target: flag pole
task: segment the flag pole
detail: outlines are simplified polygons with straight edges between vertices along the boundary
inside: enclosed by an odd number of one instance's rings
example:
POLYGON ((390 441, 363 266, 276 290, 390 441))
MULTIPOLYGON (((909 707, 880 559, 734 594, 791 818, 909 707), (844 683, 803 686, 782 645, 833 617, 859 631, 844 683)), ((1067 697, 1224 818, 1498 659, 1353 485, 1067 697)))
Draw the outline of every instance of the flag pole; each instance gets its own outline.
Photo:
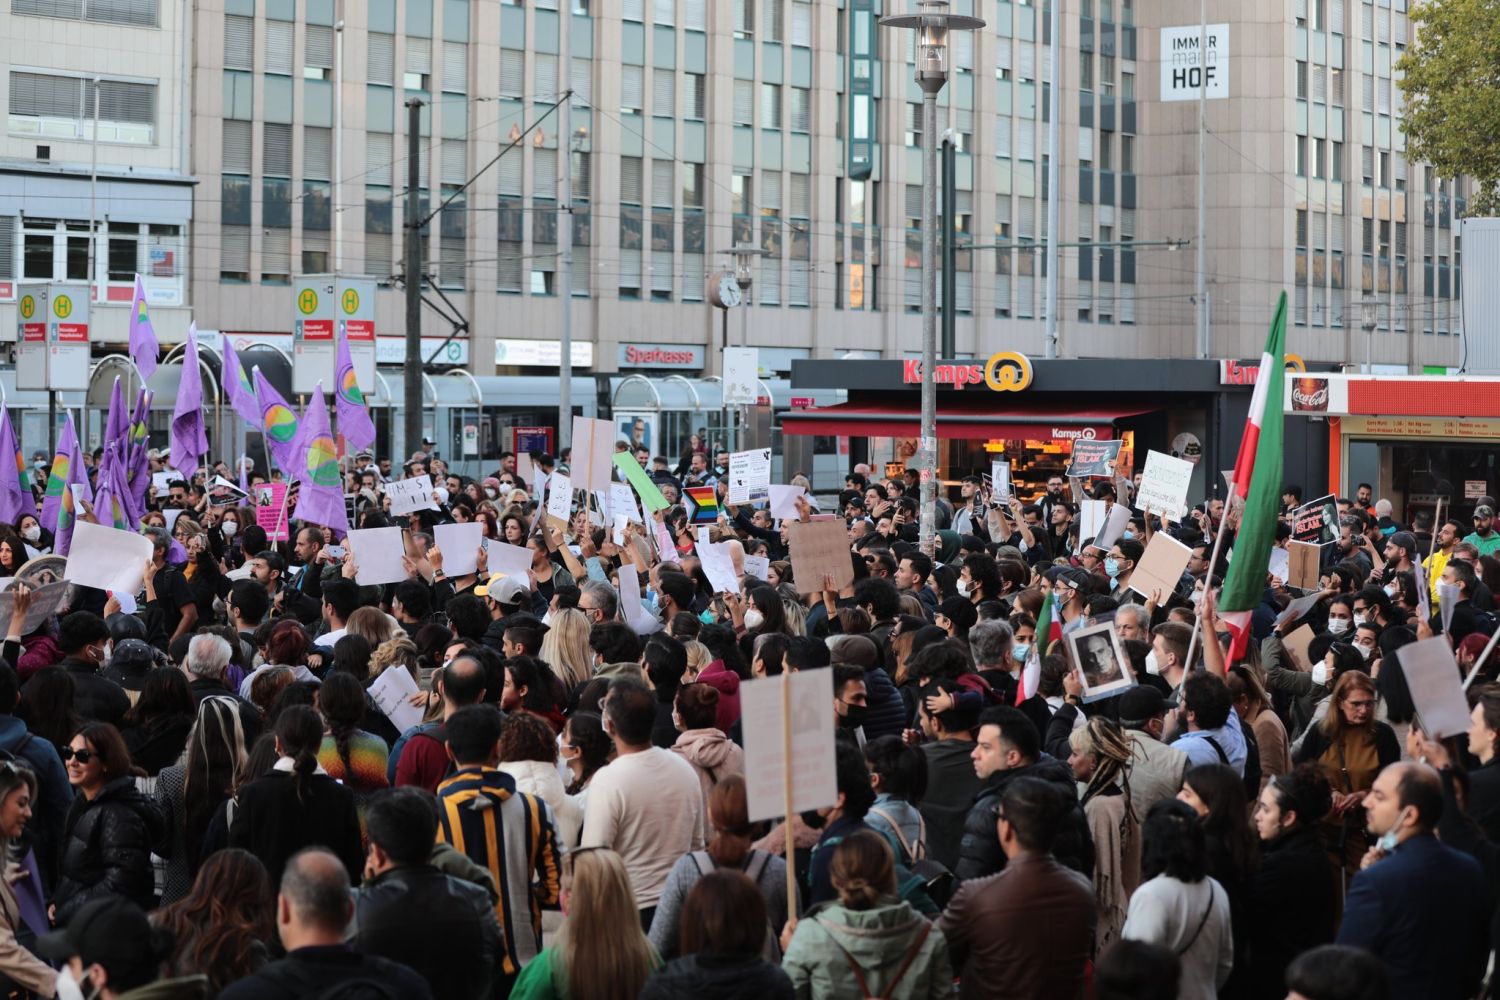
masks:
MULTIPOLYGON (((1235 484, 1231 479, 1224 504, 1224 508, 1214 542, 1205 580, 1205 593, 1211 585, 1211 580, 1219 560, 1229 512, 1237 493, 1235 484)), ((1193 662, 1193 654, 1197 647, 1202 621, 1201 615, 1195 614, 1193 629, 1188 649, 1185 655, 1184 671, 1191 671, 1193 662)))

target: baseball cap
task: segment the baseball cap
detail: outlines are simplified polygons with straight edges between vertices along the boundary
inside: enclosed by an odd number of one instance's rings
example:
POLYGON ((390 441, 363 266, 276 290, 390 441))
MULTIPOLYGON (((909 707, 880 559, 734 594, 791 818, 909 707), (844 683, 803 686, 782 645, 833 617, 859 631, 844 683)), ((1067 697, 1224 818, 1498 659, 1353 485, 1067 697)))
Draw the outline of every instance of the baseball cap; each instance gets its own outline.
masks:
POLYGON ((37 946, 42 956, 64 963, 76 955, 86 967, 98 963, 107 971, 111 987, 123 992, 154 981, 163 951, 145 913, 134 903, 118 897, 109 897, 87 903, 73 916, 66 927, 37 937, 37 946))
POLYGON ((1055 582, 1065 584, 1075 590, 1088 591, 1091 587, 1091 580, 1090 575, 1087 571, 1080 568, 1070 567, 1057 575, 1055 582))
POLYGON ((1479 505, 1474 512, 1474 517, 1493 517, 1495 513, 1494 508, 1488 505, 1479 505))
POLYGON ((487 583, 475 587, 474 592, 476 596, 487 596, 502 605, 513 605, 521 603, 523 596, 530 595, 530 589, 527 583, 515 577, 497 573, 491 576, 487 583))
POLYGON ((1166 711, 1166 701, 1158 689, 1147 685, 1138 685, 1131 688, 1121 695, 1118 704, 1120 723, 1125 726, 1141 725, 1166 711))

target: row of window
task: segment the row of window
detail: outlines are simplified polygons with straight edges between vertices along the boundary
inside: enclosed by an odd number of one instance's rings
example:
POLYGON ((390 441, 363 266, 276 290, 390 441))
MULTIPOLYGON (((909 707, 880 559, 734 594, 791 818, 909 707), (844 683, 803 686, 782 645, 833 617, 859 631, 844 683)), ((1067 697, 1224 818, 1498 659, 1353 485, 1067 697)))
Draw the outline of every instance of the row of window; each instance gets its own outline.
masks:
MULTIPOLYGON (((0 280, 89 281, 89 224, 87 220, 0 216, 0 280)), ((176 283, 179 293, 186 272, 182 226, 102 220, 98 224, 96 277, 100 281, 118 284, 132 284, 137 273, 149 278, 155 286, 176 283)))
POLYGON ((99 141, 149 145, 155 142, 158 86, 153 83, 100 79, 96 88, 92 78, 79 75, 11 71, 9 75, 8 129, 11 133, 46 138, 92 140, 97 125, 99 141))

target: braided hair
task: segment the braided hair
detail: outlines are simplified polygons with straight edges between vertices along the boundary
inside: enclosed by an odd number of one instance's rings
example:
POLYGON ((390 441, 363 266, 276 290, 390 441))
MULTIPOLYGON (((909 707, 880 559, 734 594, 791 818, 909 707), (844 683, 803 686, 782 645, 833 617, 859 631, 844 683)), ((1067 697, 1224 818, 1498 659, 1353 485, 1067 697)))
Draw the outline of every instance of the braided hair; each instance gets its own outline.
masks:
POLYGON ((1089 720, 1086 726, 1073 730, 1070 736, 1070 743, 1077 752, 1095 754, 1097 763, 1084 791, 1082 802, 1086 802, 1117 783, 1124 791, 1129 809, 1130 792, 1128 782, 1128 772, 1132 754, 1130 739, 1117 723, 1103 716, 1095 716, 1089 720))

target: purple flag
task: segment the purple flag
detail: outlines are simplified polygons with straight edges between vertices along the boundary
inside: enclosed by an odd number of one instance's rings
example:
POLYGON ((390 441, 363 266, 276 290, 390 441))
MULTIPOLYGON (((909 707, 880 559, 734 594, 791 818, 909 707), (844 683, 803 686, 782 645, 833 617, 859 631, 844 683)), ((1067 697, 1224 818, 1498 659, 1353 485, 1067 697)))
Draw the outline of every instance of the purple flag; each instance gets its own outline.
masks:
POLYGON ((121 456, 119 445, 109 443, 102 457, 98 477, 98 486, 93 503, 95 518, 99 524, 113 527, 122 530, 133 531, 134 524, 127 500, 129 489, 125 479, 125 461, 121 456))
POLYGON ((242 455, 238 458, 239 472, 239 489, 248 495, 249 491, 248 476, 249 466, 247 461, 247 457, 242 455))
POLYGON ((135 290, 130 320, 129 351, 143 379, 149 379, 157 367, 159 344, 149 314, 143 281, 138 273, 135 277, 135 290))
POLYGON ((35 506, 30 489, 22 484, 25 473, 24 459, 9 417, 8 410, 0 409, 0 522, 14 525, 24 513, 35 513, 35 506))
POLYGON ((170 429, 170 457, 172 466, 190 482, 200 458, 208 452, 208 446, 203 408, 202 387, 196 336, 196 323, 190 325, 180 381, 170 429))
MULTIPOLYGON (((53 550, 55 554, 65 555, 69 553, 73 529, 78 513, 77 500, 81 498, 91 503, 94 496, 83 461, 81 446, 69 414, 65 430, 65 437, 70 439, 70 448, 65 467, 65 477, 59 497, 53 550)), ((53 474, 57 474, 57 465, 54 463, 53 474)), ((49 495, 51 491, 51 482, 49 477, 49 495)))
POLYGON ((341 471, 322 387, 319 383, 302 416, 296 442, 296 460, 290 473, 300 480, 299 496, 293 519, 327 527, 341 536, 349 531, 341 471))
POLYGON ((223 357, 222 378, 225 396, 239 415, 252 426, 258 426, 261 418, 260 409, 256 400, 254 387, 249 375, 242 366, 228 334, 223 334, 223 357))
POLYGON ((111 444, 118 443, 122 450, 129 444, 130 416, 125 403, 121 380, 117 375, 113 385, 111 399, 106 422, 103 445, 107 449, 111 444))
POLYGON ((139 393, 129 428, 130 445, 127 454, 126 480, 129 490, 131 510, 137 521, 145 510, 147 489, 151 481, 148 453, 149 441, 147 427, 147 422, 152 394, 143 389, 139 393))
POLYGON ((376 438, 376 432, 354 370, 347 337, 341 333, 338 339, 338 349, 335 379, 335 405, 339 430, 350 449, 355 451, 372 446, 376 438))
POLYGON ((76 433, 70 412, 65 418, 64 427, 59 437, 48 477, 40 516, 42 527, 55 533, 59 523, 59 515, 70 478, 70 469, 73 454, 79 450, 76 433))
POLYGON ((267 451, 284 473, 293 478, 297 472, 295 447, 298 431, 298 419, 293 410, 268 381, 257 367, 253 372, 255 393, 260 409, 259 426, 262 433, 267 451))

